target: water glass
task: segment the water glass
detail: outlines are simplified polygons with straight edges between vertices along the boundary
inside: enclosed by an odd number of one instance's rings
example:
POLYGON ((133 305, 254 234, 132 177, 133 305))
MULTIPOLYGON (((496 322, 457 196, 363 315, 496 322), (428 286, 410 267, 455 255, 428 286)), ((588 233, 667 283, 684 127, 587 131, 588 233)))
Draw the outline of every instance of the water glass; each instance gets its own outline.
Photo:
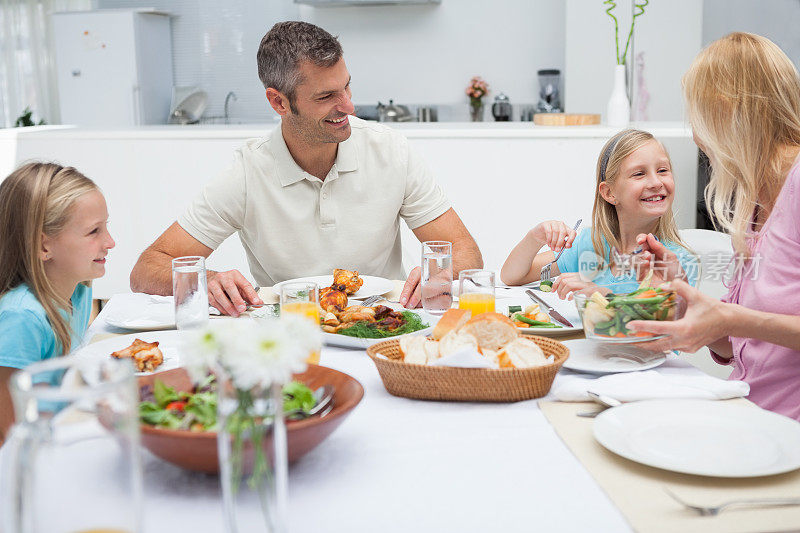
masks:
POLYGON ((459 275, 459 308, 471 310, 473 316, 484 313, 495 311, 495 274, 491 271, 475 269, 461 271, 459 275))
POLYGON ((16 421, 2 450, 2 474, 0 478, 0 529, 8 532, 27 533, 39 532, 70 533, 95 531, 138 532, 142 525, 142 471, 138 411, 138 390, 131 361, 114 359, 106 353, 91 358, 70 356, 54 358, 33 364, 11 376, 9 386, 13 401, 16 421))
MULTIPOLYGON (((312 321, 315 325, 319 326, 320 322, 319 289, 316 283, 308 282, 282 283, 280 290, 280 305, 281 315, 288 314, 292 314, 302 316, 312 321)), ((320 360, 320 351, 314 350, 309 355, 307 362, 311 364, 319 364, 320 360)))
POLYGON ((174 305, 175 305, 175 317, 177 329, 188 329, 205 327, 209 318, 209 309, 205 260, 203 256, 188 256, 173 259, 172 264, 174 305))
POLYGON ((453 272, 452 265, 452 243, 447 241, 427 241, 422 243, 421 284, 421 297, 423 309, 432 315, 443 315, 452 305, 453 300, 452 291, 453 272))

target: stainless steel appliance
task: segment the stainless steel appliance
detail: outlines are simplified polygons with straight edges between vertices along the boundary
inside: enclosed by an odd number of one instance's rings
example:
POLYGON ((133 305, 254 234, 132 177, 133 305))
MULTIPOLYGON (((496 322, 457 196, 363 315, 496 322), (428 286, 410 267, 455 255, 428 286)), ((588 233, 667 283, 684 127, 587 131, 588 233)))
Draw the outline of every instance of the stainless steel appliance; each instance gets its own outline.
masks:
POLYGON ((537 106, 537 112, 546 113, 558 113, 562 112, 559 94, 560 70, 556 69, 544 69, 537 71, 540 87, 539 100, 537 106))
POLYGON ((502 92, 496 96, 492 108, 492 114, 496 121, 510 121, 512 116, 512 107, 508 97, 502 92))
POLYGON ((413 120, 413 116, 407 106, 403 105, 394 105, 392 100, 390 98, 388 106, 379 102, 377 107, 378 111, 378 122, 405 122, 413 120))

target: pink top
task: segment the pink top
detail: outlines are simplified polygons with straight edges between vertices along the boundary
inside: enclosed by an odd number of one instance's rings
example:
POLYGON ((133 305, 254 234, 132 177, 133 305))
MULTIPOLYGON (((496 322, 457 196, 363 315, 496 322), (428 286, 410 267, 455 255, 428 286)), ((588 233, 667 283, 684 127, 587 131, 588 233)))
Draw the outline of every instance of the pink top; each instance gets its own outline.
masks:
MULTIPOLYGON (((755 260, 733 282, 723 300, 756 310, 772 313, 797 316, 800 321, 800 164, 795 163, 788 175, 774 208, 760 232, 752 234, 748 239, 755 260)), ((800 352, 760 340, 747 338, 731 337, 734 369, 729 379, 746 381, 751 387, 749 399, 763 408, 800 420, 800 352)), ((719 362, 729 363, 725 359, 715 358, 719 362)))

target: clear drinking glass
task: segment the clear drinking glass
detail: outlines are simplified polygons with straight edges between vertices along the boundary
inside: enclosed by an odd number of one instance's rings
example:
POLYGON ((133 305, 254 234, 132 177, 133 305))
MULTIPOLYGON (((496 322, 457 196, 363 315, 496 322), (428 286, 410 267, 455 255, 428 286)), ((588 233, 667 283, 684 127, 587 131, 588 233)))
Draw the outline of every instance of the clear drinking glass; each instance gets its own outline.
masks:
POLYGON ((0 514, 3 531, 21 533, 46 532, 58 533, 112 532, 139 532, 142 525, 142 474, 138 412, 138 393, 131 361, 114 359, 104 354, 94 358, 60 357, 33 364, 13 374, 9 381, 16 419, 3 450, 2 491, 0 514))
POLYGON ((495 274, 491 271, 475 269, 461 271, 459 275, 459 308, 472 310, 472 316, 484 313, 495 311, 495 274))
POLYGON ((206 325, 209 320, 207 282, 205 264, 205 259, 201 256, 188 256, 173 259, 172 264, 174 305, 175 305, 175 317, 177 329, 183 329, 200 328, 206 325))
POLYGON ((453 274, 452 265, 452 243, 447 241, 427 241, 422 243, 421 286, 422 305, 424 310, 434 315, 442 315, 451 307, 453 302, 452 289, 453 274))
MULTIPOLYGON (((285 313, 299 315, 307 318, 312 321, 315 325, 319 326, 320 322, 319 289, 317 283, 307 282, 298 282, 294 283, 288 283, 281 285, 280 294, 280 304, 281 316, 285 313)), ((320 360, 320 352, 316 350, 309 354, 307 362, 311 364, 319 364, 320 360)))

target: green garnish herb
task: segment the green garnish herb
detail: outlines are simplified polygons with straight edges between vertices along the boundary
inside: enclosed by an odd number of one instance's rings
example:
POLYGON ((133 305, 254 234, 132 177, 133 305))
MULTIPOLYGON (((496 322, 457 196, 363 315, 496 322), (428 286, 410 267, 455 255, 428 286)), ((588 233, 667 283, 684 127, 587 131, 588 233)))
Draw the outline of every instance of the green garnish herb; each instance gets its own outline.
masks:
POLYGON ((364 321, 360 321, 347 328, 341 330, 337 333, 339 334, 360 338, 383 338, 392 337, 417 331, 427 328, 429 325, 423 322, 419 315, 411 311, 401 311, 407 323, 393 330, 387 330, 379 328, 375 323, 364 321))

